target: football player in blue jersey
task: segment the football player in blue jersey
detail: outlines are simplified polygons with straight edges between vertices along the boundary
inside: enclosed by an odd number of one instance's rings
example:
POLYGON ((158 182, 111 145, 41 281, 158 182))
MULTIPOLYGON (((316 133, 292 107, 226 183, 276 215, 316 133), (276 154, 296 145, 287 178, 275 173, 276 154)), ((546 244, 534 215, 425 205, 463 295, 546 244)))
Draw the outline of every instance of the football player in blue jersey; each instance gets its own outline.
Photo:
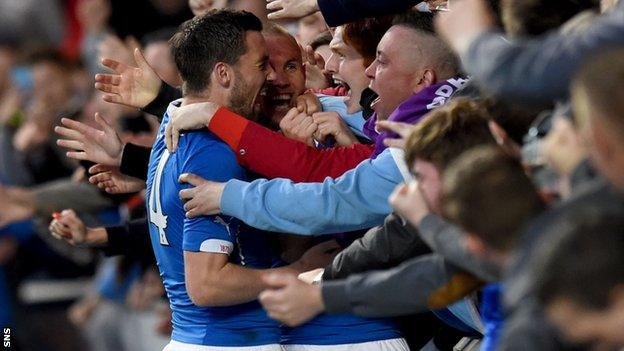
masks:
MULTIPOLYGON (((268 55, 261 32, 263 24, 253 14, 228 10, 218 10, 185 22, 171 41, 174 58, 183 80, 183 99, 172 102, 165 114, 158 137, 154 143, 149 166, 147 186, 147 205, 151 240, 173 313, 173 330, 170 344, 164 349, 168 351, 201 350, 211 351, 232 350, 280 350, 280 331, 277 323, 269 318, 256 300, 259 293, 264 287, 261 277, 273 263, 272 251, 263 236, 242 225, 235 219, 224 216, 206 216, 190 219, 185 218, 184 204, 177 193, 187 186, 178 181, 191 173, 213 180, 246 179, 245 171, 237 163, 235 155, 229 147, 208 131, 188 133, 181 137, 177 153, 170 153, 166 150, 163 133, 172 112, 180 106, 209 101, 225 106, 243 116, 251 116, 255 102, 268 76, 274 73, 268 64, 268 55)), ((310 267, 300 262, 274 270, 299 272, 310 267)))

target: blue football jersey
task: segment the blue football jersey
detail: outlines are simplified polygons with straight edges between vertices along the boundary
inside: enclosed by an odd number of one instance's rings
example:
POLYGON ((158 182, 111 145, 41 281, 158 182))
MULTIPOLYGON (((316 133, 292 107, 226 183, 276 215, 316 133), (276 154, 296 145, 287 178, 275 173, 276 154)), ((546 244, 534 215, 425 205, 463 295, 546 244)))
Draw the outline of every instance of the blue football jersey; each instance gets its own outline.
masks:
POLYGON ((274 257, 270 248, 260 233, 247 231, 238 220, 227 216, 203 216, 187 220, 178 192, 190 185, 177 182, 182 173, 192 173, 212 181, 224 182, 230 179, 245 179, 245 171, 237 163, 235 155, 228 146, 208 131, 191 132, 181 136, 178 149, 173 155, 166 150, 163 133, 169 120, 169 114, 180 104, 179 99, 170 105, 165 115, 152 150, 148 172, 147 189, 147 208, 151 239, 161 276, 170 302, 173 319, 172 340, 192 344, 215 346, 253 346, 279 343, 280 333, 278 325, 268 317, 257 301, 226 307, 201 307, 194 305, 187 293, 185 283, 183 251, 228 254, 230 262, 255 268, 270 268, 274 257))

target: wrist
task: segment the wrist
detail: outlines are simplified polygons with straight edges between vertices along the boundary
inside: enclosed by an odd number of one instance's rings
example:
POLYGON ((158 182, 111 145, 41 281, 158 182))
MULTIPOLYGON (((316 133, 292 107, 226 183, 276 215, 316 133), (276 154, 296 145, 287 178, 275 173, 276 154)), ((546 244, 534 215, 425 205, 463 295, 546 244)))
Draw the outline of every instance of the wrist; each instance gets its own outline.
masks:
POLYGON ((123 154, 126 144, 127 143, 122 143, 121 146, 120 150, 118 154, 113 160, 113 166, 120 167, 122 163, 123 154))
POLYGON ((91 246, 96 246, 103 245, 107 244, 108 240, 108 235, 106 229, 103 227, 99 227, 97 228, 87 228, 86 231, 85 240, 84 244, 91 246))

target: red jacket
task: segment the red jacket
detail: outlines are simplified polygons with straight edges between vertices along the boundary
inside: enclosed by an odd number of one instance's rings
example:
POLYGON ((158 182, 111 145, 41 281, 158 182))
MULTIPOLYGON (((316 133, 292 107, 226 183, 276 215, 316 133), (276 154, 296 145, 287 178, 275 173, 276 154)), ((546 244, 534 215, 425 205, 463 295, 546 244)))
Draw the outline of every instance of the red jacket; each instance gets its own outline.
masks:
POLYGON ((267 178, 286 178, 296 182, 321 182, 327 177, 337 178, 347 171, 354 168, 361 162, 370 157, 375 145, 359 144, 354 144, 348 147, 338 147, 326 149, 318 149, 288 138, 277 132, 272 131, 254 122, 248 120, 224 108, 220 108, 210 122, 208 128, 231 147, 236 153, 240 165, 267 178))

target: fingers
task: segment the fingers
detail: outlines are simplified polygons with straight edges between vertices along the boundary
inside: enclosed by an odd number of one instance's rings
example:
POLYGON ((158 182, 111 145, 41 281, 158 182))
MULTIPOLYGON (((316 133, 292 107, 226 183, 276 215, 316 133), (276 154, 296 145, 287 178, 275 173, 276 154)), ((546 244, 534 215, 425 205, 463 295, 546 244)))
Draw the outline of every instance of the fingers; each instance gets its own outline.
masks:
POLYGON ((272 11, 279 10, 283 8, 281 0, 267 0, 267 4, 266 8, 267 10, 272 11))
POLYGON ((96 165, 90 167, 88 171, 91 174, 97 174, 103 172, 107 172, 111 171, 112 167, 107 165, 100 164, 96 164, 96 165))
POLYGON ((62 139, 58 139, 56 143, 57 145, 68 149, 77 150, 84 150, 84 145, 81 141, 62 139))
POLYGON ((63 118, 62 117, 61 122, 64 126, 68 128, 79 132, 84 135, 95 135, 95 134, 98 130, 87 125, 81 122, 77 121, 67 118, 63 118))
POLYGON ((92 184, 97 185, 100 189, 104 189, 108 187, 112 187, 114 186, 114 182, 112 182, 112 177, 110 172, 102 172, 97 174, 90 177, 89 178, 89 182, 92 184))
POLYGON ((201 177, 191 173, 185 173, 181 175, 180 174, 179 181, 181 183, 187 183, 195 187, 202 185, 208 182, 208 181, 201 177))
POLYGON ((123 98, 119 95, 117 95, 107 94, 102 97, 103 101, 110 103, 121 104, 125 103, 124 102, 123 98))
POLYGON ((405 139, 388 138, 384 138, 383 143, 386 146, 390 148, 395 148, 404 149, 405 147, 405 139))
POLYGON ((165 143, 168 150, 172 153, 176 151, 179 138, 179 136, 178 132, 174 126, 174 125, 171 120, 166 127, 165 136, 165 143))
MULTIPOLYGON (((187 201, 193 199, 196 193, 196 189, 194 188, 187 188, 189 189, 184 189, 179 192, 179 196, 181 200, 186 202, 187 201)), ((186 207, 185 210, 187 209, 186 207)))
POLYGON ((83 160, 90 161, 90 159, 86 152, 82 151, 78 152, 72 151, 66 153, 66 156, 73 159, 78 160, 83 160))
POLYGON ((411 124, 399 122, 385 121, 378 121, 376 125, 379 129, 393 132, 403 137, 407 137, 412 129, 413 125, 411 124))
POLYGON ((108 84, 118 86, 121 82, 121 76, 117 74, 108 74, 98 73, 100 74, 96 74, 95 79, 96 82, 95 86, 98 90, 98 83, 103 84, 108 84))
POLYGON ((64 127, 58 126, 57 125, 54 129, 55 133, 56 133, 71 140, 75 140, 80 141, 84 140, 84 135, 81 133, 75 130, 64 127))
POLYGON ((269 12, 271 13, 267 14, 267 19, 272 20, 277 20, 283 18, 286 13, 287 12, 283 9, 273 12, 269 12))
POLYGON ((113 128, 108 122, 107 120, 102 117, 101 116, 97 111, 95 114, 95 120, 98 124, 107 134, 114 133, 115 133, 114 129, 113 128))
POLYGON ((96 82, 94 85, 95 88, 105 93, 120 94, 120 91, 118 85, 106 84, 96 82))
POLYGON ((135 61, 138 67, 144 70, 153 71, 153 69, 148 63, 140 49, 136 47, 133 53, 135 61))
POLYGON ((101 61, 101 64, 117 73, 121 73, 129 68, 129 66, 125 64, 115 60, 107 58, 103 58, 101 61))

